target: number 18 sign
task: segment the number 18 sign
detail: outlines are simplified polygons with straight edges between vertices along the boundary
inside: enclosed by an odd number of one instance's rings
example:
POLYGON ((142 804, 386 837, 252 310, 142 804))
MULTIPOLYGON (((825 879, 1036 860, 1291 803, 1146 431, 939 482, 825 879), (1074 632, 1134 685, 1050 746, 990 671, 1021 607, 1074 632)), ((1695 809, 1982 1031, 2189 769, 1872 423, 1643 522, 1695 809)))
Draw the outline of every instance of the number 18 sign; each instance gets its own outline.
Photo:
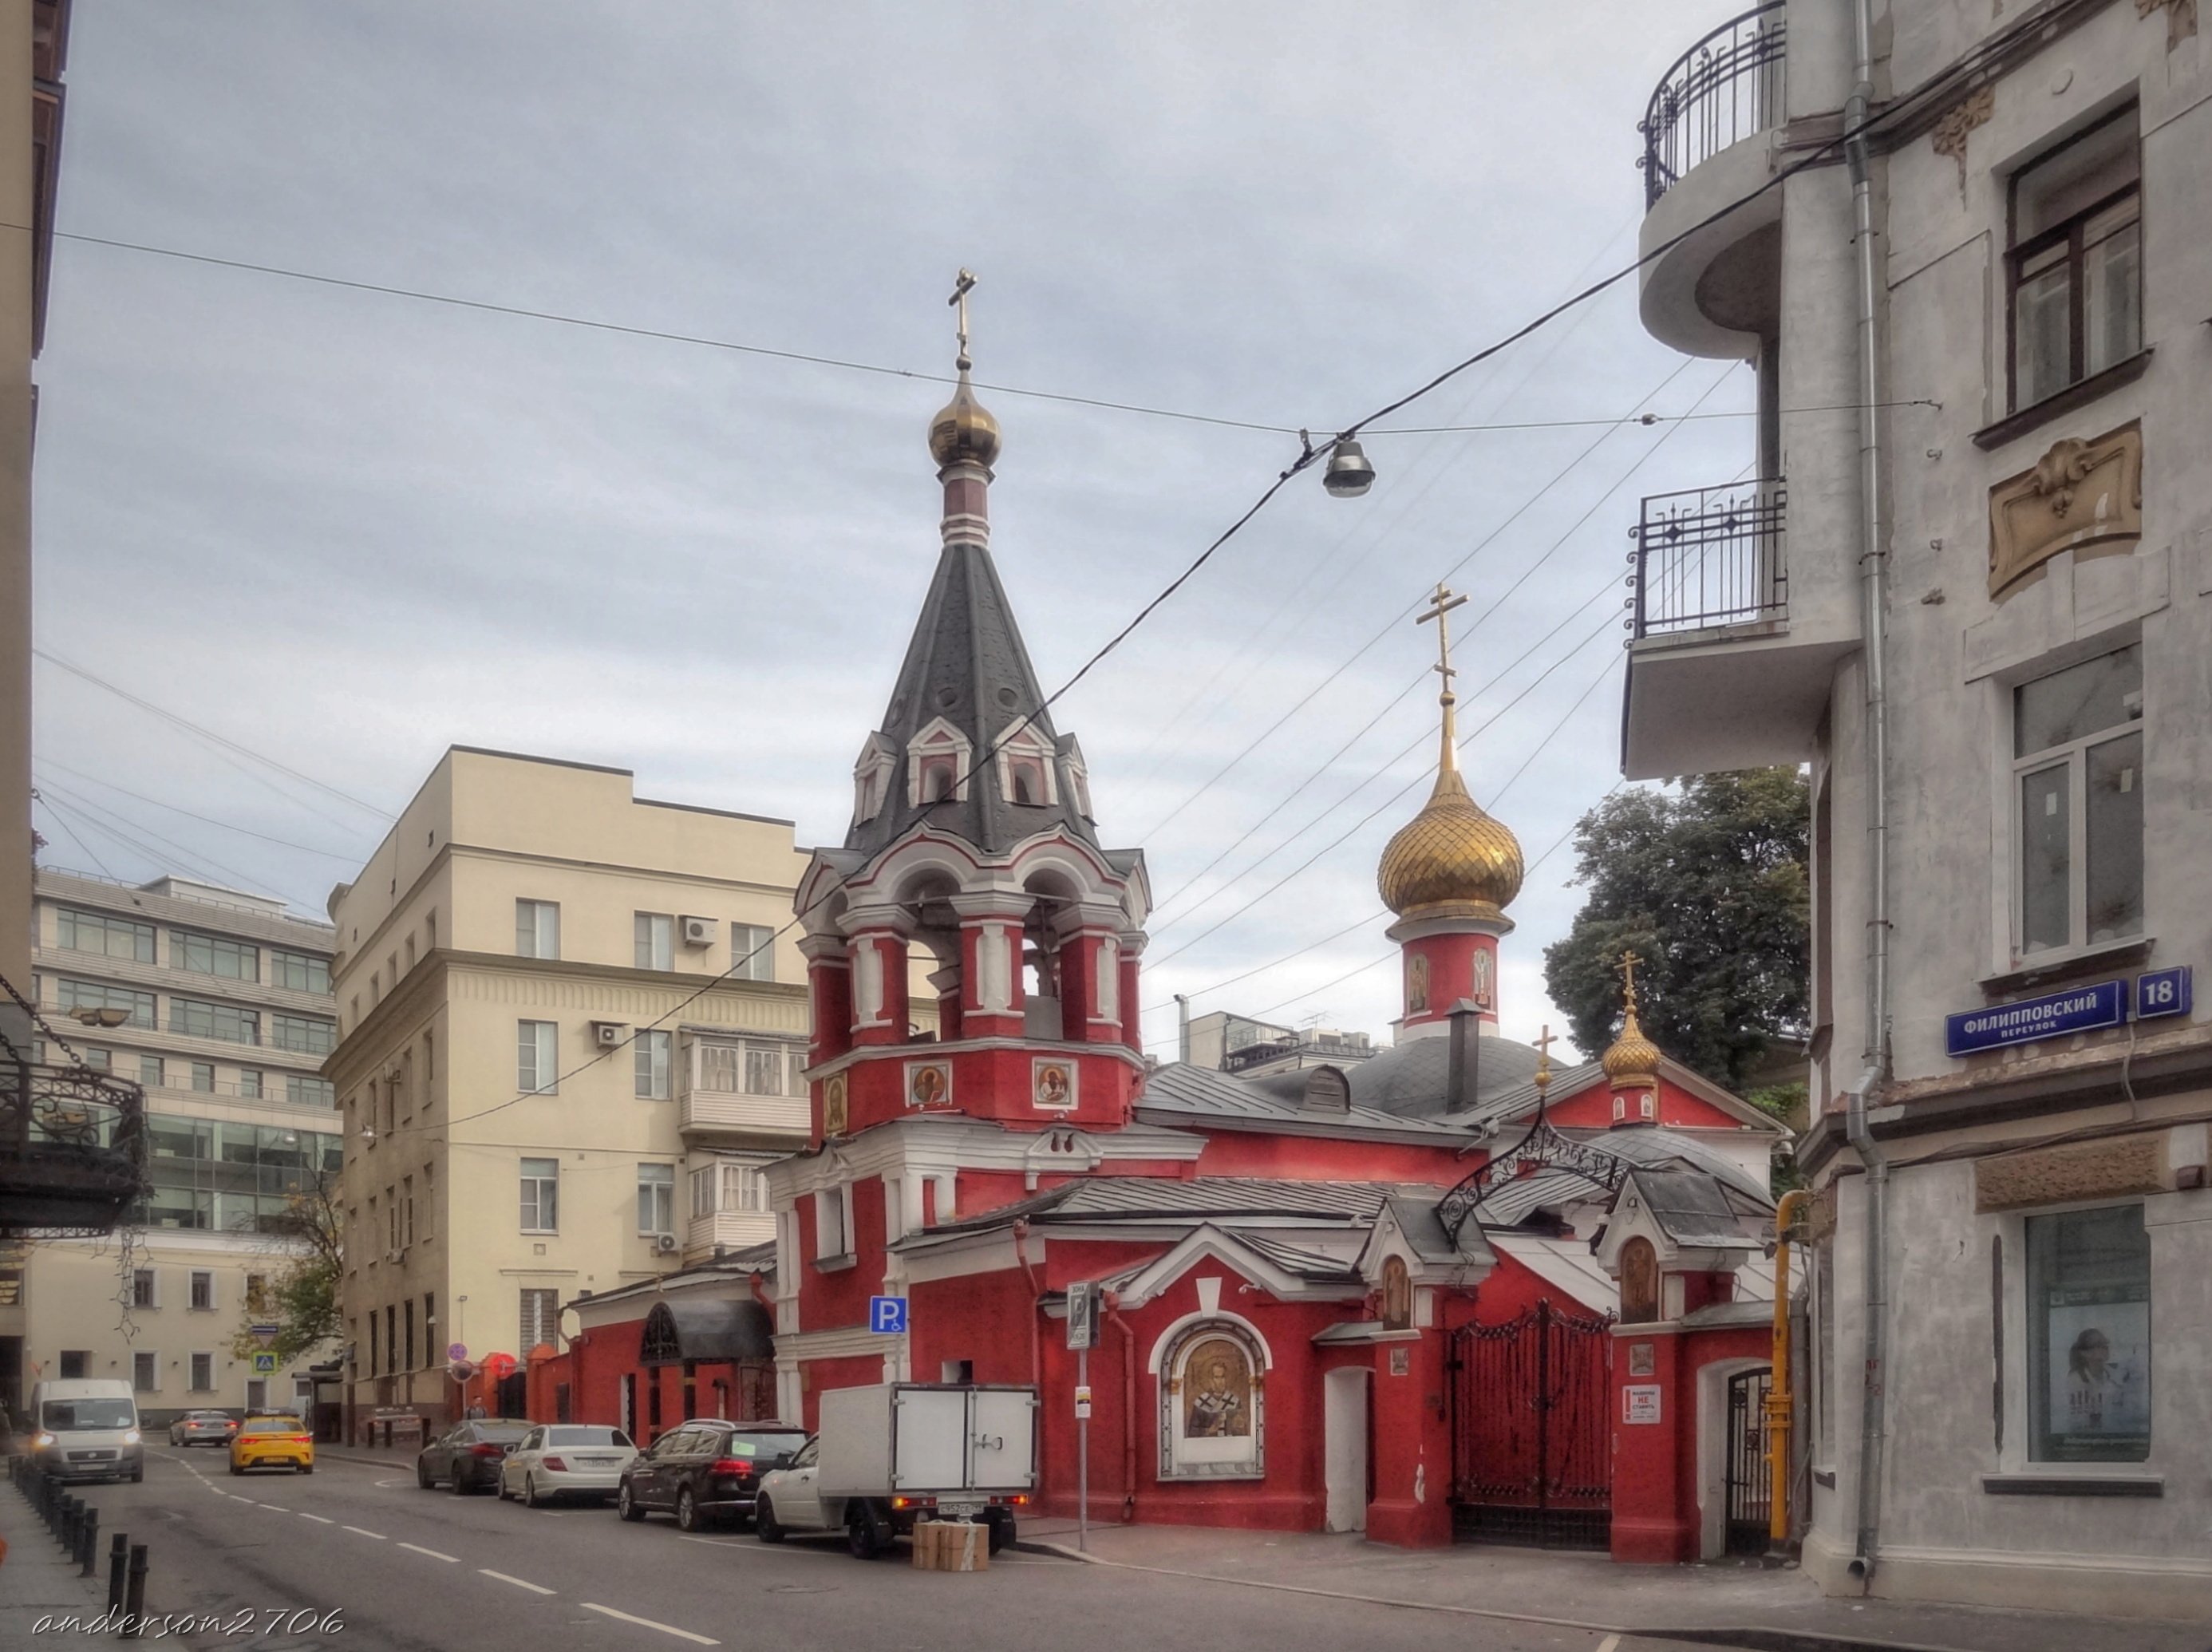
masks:
POLYGON ((2138 1020, 2191 1014, 2192 1005, 2192 978, 2190 966, 2178 966, 2138 975, 2136 981, 2136 1013, 2138 1020))

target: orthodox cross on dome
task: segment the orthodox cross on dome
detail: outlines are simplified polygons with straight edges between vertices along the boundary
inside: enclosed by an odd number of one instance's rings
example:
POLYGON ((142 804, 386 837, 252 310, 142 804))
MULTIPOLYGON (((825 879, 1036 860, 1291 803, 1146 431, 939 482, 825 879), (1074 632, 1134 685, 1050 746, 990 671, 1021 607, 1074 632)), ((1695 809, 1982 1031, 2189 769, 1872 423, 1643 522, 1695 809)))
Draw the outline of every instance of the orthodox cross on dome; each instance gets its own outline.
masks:
POLYGON ((1445 585, 1439 581, 1431 598, 1431 606, 1418 616, 1417 623, 1437 623, 1438 662, 1433 668, 1443 681, 1438 703, 1442 708, 1442 739, 1440 765, 1444 769, 1456 768, 1455 697, 1452 690, 1452 679, 1457 673, 1450 663, 1448 614, 1469 599, 1463 594, 1452 593, 1445 585))
POLYGON ((1549 1057, 1549 1048, 1558 1040, 1550 1032, 1547 1023, 1544 1023, 1538 1039, 1531 1042, 1539 1053, 1539 1061, 1533 1080, 1538 1090, 1540 1107, 1553 1075, 1549 1057))
POLYGON ((1632 950, 1625 950, 1620 957, 1618 967, 1623 979, 1625 997, 1629 1008, 1632 1010, 1636 1005, 1634 974, 1636 966, 1644 962, 1632 950))
POLYGON ((963 267, 957 271, 955 290, 948 300, 948 305, 956 310, 956 333, 957 343, 957 367, 964 373, 973 367, 969 353, 969 321, 967 295, 976 284, 976 278, 971 271, 963 267))

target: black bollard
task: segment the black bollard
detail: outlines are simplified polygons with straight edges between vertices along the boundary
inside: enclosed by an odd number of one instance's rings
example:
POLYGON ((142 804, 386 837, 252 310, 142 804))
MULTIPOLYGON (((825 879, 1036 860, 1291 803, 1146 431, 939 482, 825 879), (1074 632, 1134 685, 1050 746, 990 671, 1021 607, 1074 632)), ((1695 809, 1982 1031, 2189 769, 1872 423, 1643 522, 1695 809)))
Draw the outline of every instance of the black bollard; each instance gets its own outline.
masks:
POLYGON ((110 1614, 119 1613, 125 1599, 126 1570, 128 1556, 128 1540, 126 1533, 117 1532, 111 1540, 107 1606, 110 1614))
POLYGON ((145 1583, 149 1569, 149 1546, 140 1544, 131 1546, 123 1633, 127 1638, 138 1638, 142 1633, 145 1583))
POLYGON ((88 1508, 80 1524, 76 1554, 81 1576, 92 1576, 95 1571, 99 1519, 96 1508, 88 1508))
POLYGON ((73 1555, 82 1501, 73 1494, 68 1494, 62 1499, 58 1535, 65 1552, 73 1555))

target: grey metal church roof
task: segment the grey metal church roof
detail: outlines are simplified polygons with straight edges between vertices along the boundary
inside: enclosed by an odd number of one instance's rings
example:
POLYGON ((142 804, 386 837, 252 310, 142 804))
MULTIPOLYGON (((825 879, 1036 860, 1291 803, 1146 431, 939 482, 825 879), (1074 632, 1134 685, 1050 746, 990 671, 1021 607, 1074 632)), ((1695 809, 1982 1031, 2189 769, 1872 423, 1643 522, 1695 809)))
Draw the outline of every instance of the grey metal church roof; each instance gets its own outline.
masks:
MULTIPOLYGON (((1446 1120, 1451 1101, 1447 1093, 1449 1036, 1429 1036, 1407 1040, 1350 1067, 1347 1072, 1353 1104, 1401 1117, 1446 1120)), ((1498 1104, 1528 1082, 1537 1068, 1538 1053, 1528 1045, 1492 1035, 1478 1040, 1476 1106, 1463 1114, 1450 1114, 1447 1121, 1455 1124, 1489 1122, 1511 1114, 1498 1104)))
POLYGON ((1160 1123, 1206 1119, 1243 1121, 1260 1127, 1275 1126, 1293 1133, 1301 1128, 1336 1136, 1385 1133, 1396 1136, 1431 1137, 1440 1142, 1471 1139, 1463 1121, 1397 1115, 1355 1103, 1344 1112, 1309 1111, 1303 1107, 1306 1085, 1312 1079, 1314 1068, 1281 1076, 1297 1081, 1286 1096, 1279 1087, 1180 1062, 1162 1065, 1149 1074, 1136 1103, 1139 1116, 1160 1123))
MULTIPOLYGON (((873 818, 852 825, 844 847, 873 854, 925 820, 994 855, 1055 825, 1096 848, 1094 828, 1079 813, 1063 776, 1056 804, 1020 805, 1006 800, 996 781, 996 766, 983 760, 1014 721, 1041 707, 1042 690, 988 550, 965 540, 947 544, 942 553, 879 730, 895 749, 895 764, 883 805, 873 818), (908 744, 920 731, 941 717, 969 740, 972 772, 966 798, 916 805, 908 803, 908 744)), ((1042 712, 1030 725, 1058 754, 1066 747, 1042 712)))

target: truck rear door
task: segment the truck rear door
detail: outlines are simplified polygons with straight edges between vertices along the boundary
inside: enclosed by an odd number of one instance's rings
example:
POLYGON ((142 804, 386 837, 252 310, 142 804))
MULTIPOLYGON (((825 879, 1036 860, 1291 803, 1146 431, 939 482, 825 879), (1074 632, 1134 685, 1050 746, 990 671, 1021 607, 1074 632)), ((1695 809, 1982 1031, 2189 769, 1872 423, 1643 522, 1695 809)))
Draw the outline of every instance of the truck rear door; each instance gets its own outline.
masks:
POLYGON ((901 1387, 893 1391, 894 1457, 891 1490, 903 1491, 935 1491, 957 1490, 967 1484, 964 1475, 968 1426, 967 1393, 962 1390, 901 1387))
POLYGON ((979 1388, 969 1394, 968 1460, 963 1484, 967 1488, 995 1491, 1030 1489, 1034 1480, 1033 1427, 1036 1399, 1030 1390, 979 1388))

